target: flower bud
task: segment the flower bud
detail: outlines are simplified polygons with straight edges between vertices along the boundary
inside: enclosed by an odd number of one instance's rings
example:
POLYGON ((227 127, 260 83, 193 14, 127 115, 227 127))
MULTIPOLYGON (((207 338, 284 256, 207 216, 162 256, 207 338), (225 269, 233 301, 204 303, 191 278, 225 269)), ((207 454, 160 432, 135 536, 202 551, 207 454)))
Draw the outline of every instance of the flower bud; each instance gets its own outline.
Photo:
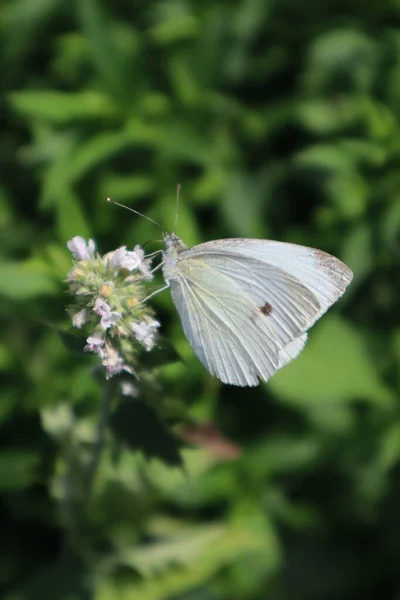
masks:
POLYGON ((100 291, 100 295, 106 298, 108 298, 113 292, 113 286, 109 284, 105 284, 101 286, 100 291))

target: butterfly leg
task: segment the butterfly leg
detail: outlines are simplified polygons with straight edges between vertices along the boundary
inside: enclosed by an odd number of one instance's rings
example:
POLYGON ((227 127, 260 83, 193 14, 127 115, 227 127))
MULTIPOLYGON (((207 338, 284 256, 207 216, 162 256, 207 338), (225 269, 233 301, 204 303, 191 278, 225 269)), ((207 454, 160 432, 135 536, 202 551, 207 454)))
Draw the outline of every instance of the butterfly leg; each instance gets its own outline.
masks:
POLYGON ((164 252, 163 251, 161 248, 160 250, 158 250, 150 254, 145 255, 145 259, 148 259, 153 258, 159 254, 164 252))
MULTIPOLYGON (((153 274, 155 272, 163 266, 164 262, 163 261, 160 263, 154 268, 149 272, 149 274, 153 274)), ((139 281, 145 279, 145 280, 148 279, 148 275, 144 275, 139 277, 135 280, 139 281)))
POLYGON ((171 286, 170 285, 169 283, 157 290, 152 293, 139 303, 141 304, 147 302, 150 298, 167 289, 171 286))
POLYGON ((150 273, 154 273, 155 272, 159 269, 164 265, 164 261, 161 262, 154 268, 150 271, 150 273))

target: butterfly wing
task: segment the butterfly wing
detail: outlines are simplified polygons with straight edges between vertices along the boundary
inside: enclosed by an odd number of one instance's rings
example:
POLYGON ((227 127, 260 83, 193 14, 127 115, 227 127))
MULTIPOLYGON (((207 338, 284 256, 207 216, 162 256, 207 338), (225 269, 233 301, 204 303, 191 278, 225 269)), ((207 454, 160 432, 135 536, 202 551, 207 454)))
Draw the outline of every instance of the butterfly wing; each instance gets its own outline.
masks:
MULTIPOLYGON (((198 260, 212 269, 215 279, 224 276, 249 297, 253 304, 253 312, 257 311, 272 329, 279 351, 283 351, 289 344, 294 344, 281 357, 279 362, 284 364, 296 356, 304 346, 304 342, 292 343, 306 331, 320 309, 320 305, 315 296, 297 280, 284 271, 268 263, 253 259, 246 256, 210 252, 202 255, 198 260)), ((182 266, 186 261, 183 257, 178 264, 182 266)))
POLYGON ((171 282, 171 294, 181 320, 186 337, 202 364, 214 375, 225 383, 242 386, 256 386, 260 380, 268 380, 280 366, 280 360, 278 348, 274 333, 268 320, 248 294, 232 279, 216 270, 201 260, 188 259, 178 261, 176 268, 176 276, 171 282))
POLYGON ((279 351, 279 368, 283 367, 299 355, 301 351, 302 351, 307 340, 307 333, 304 333, 292 341, 279 351))
MULTIPOLYGON (((225 239, 198 245, 182 254, 182 259, 188 254, 193 258, 199 258, 231 277, 258 303, 264 300, 272 305, 268 298, 274 297, 274 290, 278 294, 277 299, 282 299, 282 290, 277 289, 275 285, 269 281, 269 270, 271 266, 280 270, 296 281, 312 295, 320 308, 310 311, 303 332, 307 329, 343 294, 353 277, 352 271, 338 259, 320 250, 293 244, 267 240, 247 239, 225 239)), ((281 327, 283 315, 277 313, 276 326, 281 327)), ((279 303, 275 308, 279 309, 279 303)), ((286 307, 290 311, 290 306, 286 307)))

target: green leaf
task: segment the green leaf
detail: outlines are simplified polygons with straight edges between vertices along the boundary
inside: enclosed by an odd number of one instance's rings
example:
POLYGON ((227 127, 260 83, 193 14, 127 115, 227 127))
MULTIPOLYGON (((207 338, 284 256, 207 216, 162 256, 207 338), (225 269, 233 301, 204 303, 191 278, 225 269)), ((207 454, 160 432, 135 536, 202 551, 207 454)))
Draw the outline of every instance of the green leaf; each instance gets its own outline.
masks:
POLYGON ((387 208, 383 215, 382 224, 382 231, 383 237, 385 241, 389 246, 398 247, 398 234, 400 230, 400 196, 396 195, 392 199, 392 203, 387 208))
POLYGON ((86 141, 81 143, 72 156, 69 164, 68 173, 69 180, 73 182, 77 181, 93 169, 129 147, 133 147, 143 144, 152 146, 157 138, 157 130, 154 128, 143 123, 135 123, 135 121, 130 121, 123 129, 110 132, 102 132, 97 134, 86 141))
POLYGON ((275 375, 268 384, 272 391, 287 402, 308 406, 362 399, 367 402, 387 407, 392 404, 393 397, 390 391, 384 386, 375 370, 374 360, 369 355, 363 338, 353 326, 338 317, 327 317, 322 318, 309 333, 310 340, 299 357, 275 375))
POLYGON ((207 139, 205 135, 202 135, 187 123, 179 122, 169 122, 164 128, 161 136, 159 140, 159 148, 165 155, 167 160, 176 159, 182 160, 203 166, 215 164, 215 154, 212 142, 207 139))
POLYGON ((360 117, 361 108, 360 103, 352 99, 345 99, 329 100, 321 99, 311 100, 300 102, 295 109, 295 114, 301 124, 315 134, 322 135, 337 133, 355 124, 360 117))
POLYGON ((354 171, 350 173, 344 173, 332 178, 327 185, 327 192, 332 202, 337 208, 340 214, 347 219, 358 219, 363 215, 367 207, 369 196, 369 187, 366 181, 354 171))
POLYGON ((378 141, 382 141, 387 143, 388 139, 397 139, 399 132, 398 122, 394 112, 391 111, 389 107, 370 98, 363 98, 363 106, 362 104, 364 118, 368 129, 368 133, 371 138, 378 141))
POLYGON ((87 571, 80 559, 68 556, 63 558, 61 562, 57 564, 50 564, 37 570, 35 574, 29 578, 28 583, 18 592, 6 600, 44 600, 50 596, 59 600, 89 600, 93 597, 90 583, 87 571))
POLYGON ((72 190, 66 186, 59 190, 57 206, 57 226, 60 239, 66 242, 68 240, 76 235, 80 235, 86 239, 90 239, 90 228, 82 209, 78 198, 72 190))
POLYGON ((99 195, 104 198, 111 197, 116 199, 120 202, 124 202, 132 199, 146 196, 153 192, 156 187, 156 183, 150 176, 134 174, 135 175, 128 175, 106 174, 100 182, 99 185, 99 195))
POLYGON ((177 565, 186 567, 198 560, 199 556, 203 553, 220 538, 224 532, 224 528, 220 525, 210 525, 206 526, 194 527, 184 532, 156 542, 138 546, 137 548, 130 549, 126 549, 119 555, 119 563, 134 567, 145 577, 155 576, 177 565))
POLYGON ((2 394, 0 408, 0 424, 4 423, 12 416, 19 405, 18 395, 15 389, 4 387, 2 394))
POLYGON ((65 331, 61 329, 56 327, 56 329, 63 343, 68 350, 75 355, 81 358, 85 355, 84 349, 83 349, 86 344, 84 335, 80 334, 72 329, 65 331))
MULTIPOLYGON (((0 342, 0 371, 5 371, 10 368, 13 363, 14 359, 14 357, 10 348, 8 348, 6 344, 0 342)), ((1 412, 1 407, 0 410, 1 412)))
POLYGON ((65 436, 70 433, 74 424, 74 415, 70 405, 65 403, 61 403, 43 407, 40 412, 41 420, 43 429, 51 436, 57 440, 65 439, 65 436))
POLYGON ((125 399, 111 416, 110 421, 110 425, 116 437, 132 450, 140 450, 148 459, 157 458, 171 466, 182 466, 182 461, 179 450, 180 443, 168 429, 154 410, 149 406, 138 400, 125 399))
POLYGON ((376 260, 373 250, 373 233, 370 227, 365 223, 361 223, 353 228, 352 232, 347 236, 342 245, 341 258, 353 271, 357 275, 350 288, 347 294, 351 294, 354 288, 362 283, 363 279, 368 276, 375 266, 376 260))
POLYGON ((9 101, 13 109, 29 120, 36 119, 41 119, 48 122, 56 124, 64 124, 82 120, 86 121, 89 119, 110 119, 115 117, 116 113, 115 107, 109 97, 93 91, 69 93, 50 90, 46 91, 28 91, 13 92, 9 96, 9 101))
POLYGON ((182 40, 196 38, 200 30, 200 24, 197 18, 190 14, 178 14, 173 16, 171 15, 153 27, 149 32, 152 39, 157 43, 161 45, 167 45, 182 40))
POLYGON ((37 481, 37 472, 40 461, 39 455, 31 450, 27 451, 7 449, 0 452, 0 491, 1 493, 24 489, 28 487, 37 481))
POLYGON ((32 268, 26 263, 0 262, 0 295, 14 301, 29 300, 43 296, 53 295, 57 292, 58 287, 54 281, 45 272, 37 271, 32 268))
POLYGON ((365 212, 369 197, 369 188, 365 180, 360 176, 356 167, 354 155, 335 145, 321 144, 316 144, 297 154, 294 161, 296 166, 305 167, 316 175, 322 175, 322 184, 330 200, 344 218, 351 219, 359 218, 365 212))
POLYGON ((226 60, 226 72, 228 77, 235 81, 240 81, 245 77, 252 65, 252 45, 260 32, 264 28, 271 9, 270 5, 262 0, 243 0, 238 6, 238 10, 233 13, 232 28, 235 35, 235 42, 231 46, 230 51, 227 55, 226 60))
POLYGON ((196 105, 201 97, 201 91, 199 88, 197 79, 195 78, 188 60, 186 56, 180 56, 171 57, 168 66, 169 77, 173 87, 174 93, 178 98, 180 103, 184 106, 196 105))
POLYGON ((394 468, 399 464, 400 458, 400 423, 395 423, 383 431, 385 433, 382 435, 378 459, 379 466, 386 471, 394 468))
POLYGON ((1 36, 4 43, 4 49, 5 57, 11 59, 16 65, 18 60, 22 58, 25 53, 31 51, 33 45, 40 35, 41 30, 49 26, 50 20, 59 8, 57 0, 15 0, 12 2, 3 4, 1 8, 1 21, 0 19, 1 36))
POLYGON ((263 181, 253 176, 247 175, 243 173, 232 173, 223 192, 221 200, 221 207, 224 220, 232 231, 239 236, 246 237, 263 237, 264 227, 261 217, 261 213, 264 201, 264 188, 263 181), (247 203, 246 210, 242 210, 244 198, 248 198, 247 203))
POLYGON ((308 62, 306 66, 303 84, 307 92, 313 94, 326 90, 341 77, 348 82, 348 86, 352 90, 366 93, 370 91, 375 76, 377 72, 379 53, 376 40, 355 28, 346 27, 329 30, 312 39, 308 51, 308 62))
POLYGON ((169 600, 219 600, 218 598, 212 590, 205 586, 196 586, 196 588, 173 597, 169 600))
POLYGON ((144 370, 158 367, 162 367, 169 364, 182 361, 182 358, 170 341, 165 338, 159 338, 155 347, 151 352, 142 352, 140 358, 140 365, 144 370))
POLYGON ((129 70, 130 65, 127 54, 116 42, 114 29, 112 25, 112 17, 105 2, 97 0, 86 0, 77 4, 77 13, 91 47, 93 60, 103 80, 103 85, 111 97, 116 98, 126 109, 131 89, 131 74, 129 70))
MULTIPOLYGON (((96 596, 96 600, 116 600, 124 596, 125 592, 142 600, 163 600, 177 594, 182 594, 209 580, 223 569, 241 561, 252 553, 264 564, 264 581, 266 573, 271 574, 276 572, 280 559, 279 549, 275 534, 265 515, 253 514, 253 518, 242 518, 232 526, 222 527, 217 524, 197 528, 199 539, 203 544, 207 538, 207 543, 197 557, 186 566, 165 569, 155 577, 150 578, 141 583, 130 582, 124 590, 121 586, 114 587, 112 582, 104 582, 96 596)), ((164 554, 161 549, 156 543, 153 558, 150 545, 147 553, 143 558, 141 565, 153 570, 156 564, 168 564, 168 550, 164 554)), ((179 561, 185 562, 185 549, 193 550, 196 540, 195 529, 192 534, 194 542, 192 546, 188 540, 187 544, 177 545, 171 544, 171 555, 179 556, 179 561)), ((141 559, 137 550, 132 550, 135 564, 141 559)), ((130 552, 125 557, 130 563, 130 552)))

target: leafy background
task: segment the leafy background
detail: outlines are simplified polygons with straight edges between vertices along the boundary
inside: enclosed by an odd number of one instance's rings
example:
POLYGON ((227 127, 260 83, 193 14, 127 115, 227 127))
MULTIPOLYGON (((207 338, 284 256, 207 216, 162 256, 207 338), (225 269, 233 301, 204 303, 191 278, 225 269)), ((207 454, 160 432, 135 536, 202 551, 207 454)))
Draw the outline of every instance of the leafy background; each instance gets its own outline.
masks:
POLYGON ((399 598, 400 480, 400 414, 398 406, 400 346, 399 276, 400 176, 400 4, 397 0, 320 2, 316 0, 178 0, 116 1, 3 0, 0 7, 2 134, 0 138, 0 304, 1 310, 0 597, 9 600, 240 600, 329 600, 399 598), (178 362, 170 348, 152 356, 138 399, 120 398, 116 385, 105 391, 94 360, 80 351, 85 339, 67 339, 65 277, 72 261, 65 242, 75 234, 94 238, 102 252, 160 237, 154 226, 104 202, 109 195, 170 227, 174 224, 176 182, 183 183, 178 232, 187 244, 228 236, 280 239, 318 247, 337 255, 355 271, 355 279, 344 298, 314 327, 302 356, 257 390, 226 387, 207 375, 186 343, 168 292, 153 299, 166 338, 183 358, 178 362), (111 401, 111 416, 104 415, 105 393, 111 401))

